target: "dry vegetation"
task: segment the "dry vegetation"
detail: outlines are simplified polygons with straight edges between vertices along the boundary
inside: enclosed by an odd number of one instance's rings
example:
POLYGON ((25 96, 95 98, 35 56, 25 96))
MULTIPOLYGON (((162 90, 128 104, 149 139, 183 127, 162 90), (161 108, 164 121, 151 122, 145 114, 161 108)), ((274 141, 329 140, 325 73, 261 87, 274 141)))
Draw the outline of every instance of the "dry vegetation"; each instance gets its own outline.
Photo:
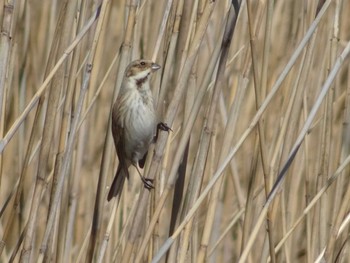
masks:
POLYGON ((349 0, 315 1, 242 1, 238 17, 230 1, 190 0, 146 0, 86 1, 82 0, 22 1, 5 0, 0 3, 1 34, 0 39, 0 210, 0 262, 151 262, 243 262, 350 262, 349 222, 350 210, 349 162, 350 158, 350 69, 349 65, 350 37, 349 0), (106 196, 118 163, 110 131, 110 108, 119 91, 124 69, 129 62, 140 57, 151 59, 164 66, 152 79, 159 116, 174 130, 168 134, 163 132, 149 153, 144 174, 154 179, 155 189, 150 192, 142 187, 134 168, 119 203, 114 199, 108 204, 106 196))

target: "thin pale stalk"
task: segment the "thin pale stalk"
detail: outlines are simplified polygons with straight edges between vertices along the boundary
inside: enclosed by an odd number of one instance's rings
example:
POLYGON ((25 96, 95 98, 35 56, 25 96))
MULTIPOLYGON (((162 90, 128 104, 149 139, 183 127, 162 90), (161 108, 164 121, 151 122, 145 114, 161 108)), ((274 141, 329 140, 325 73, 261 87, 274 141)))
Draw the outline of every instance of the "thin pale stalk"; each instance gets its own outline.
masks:
POLYGON ((333 175, 327 180, 325 184, 310 201, 303 211, 302 215, 300 216, 290 228, 290 229, 279 242, 276 246, 275 249, 275 253, 278 253, 286 241, 294 231, 296 227, 300 224, 309 213, 314 206, 318 203, 320 199, 326 192, 329 187, 340 178, 337 178, 342 175, 342 171, 350 164, 350 154, 341 164, 337 169, 333 175))
MULTIPOLYGON (((269 0, 267 4, 266 25, 265 32, 263 58, 262 67, 261 71, 264 75, 265 79, 260 80, 259 73, 257 53, 256 35, 253 31, 252 12, 252 5, 251 1, 247 1, 247 9, 249 24, 251 54, 252 60, 252 66, 256 104, 257 109, 260 107, 261 103, 265 96, 266 91, 267 79, 266 80, 268 57, 269 35, 271 32, 271 15, 273 7, 271 3, 273 4, 272 0, 269 0)), ((267 196, 272 186, 269 184, 267 158, 267 151, 264 127, 263 128, 264 119, 263 115, 258 124, 258 129, 260 150, 260 154, 264 179, 265 187, 265 195, 267 196)), ((273 219, 271 214, 271 210, 269 210, 267 216, 267 229, 269 245, 270 256, 272 257, 272 262, 275 263, 276 261, 276 257, 273 250, 274 244, 275 229, 273 226, 273 219)))
MULTIPOLYGON (((324 84, 318 97, 310 112, 308 117, 305 123, 296 140, 292 149, 289 154, 287 161, 284 165, 272 189, 267 198, 264 208, 259 216, 258 221, 248 242, 247 246, 243 252, 239 262, 244 262, 251 248, 256 237, 257 232, 260 227, 262 223, 261 218, 266 215, 266 209, 272 202, 282 184, 285 177, 285 173, 295 156, 313 121, 317 112, 337 74, 350 52, 350 41, 345 48, 342 53, 338 58, 333 68, 324 84)), ((320 16, 321 11, 326 9, 326 2, 322 9, 319 13, 320 16)))
MULTIPOLYGON (((175 218, 172 218, 171 222, 174 221, 173 225, 170 226, 169 234, 172 234, 174 228, 178 223, 180 219, 182 212, 184 208, 184 201, 185 193, 184 188, 186 188, 185 181, 186 171, 181 173, 181 167, 186 166, 187 170, 188 168, 190 146, 191 140, 192 139, 188 138, 188 146, 184 149, 181 163, 179 164, 179 168, 178 177, 174 186, 173 199, 173 211, 176 203, 178 206, 177 215, 174 214, 175 218), (182 185, 178 183, 183 181, 182 185)), ((194 103, 195 96, 197 85, 198 57, 192 68, 190 76, 188 82, 188 87, 185 95, 184 104, 183 120, 185 124, 188 119, 194 103)), ((197 22, 195 15, 198 8, 198 1, 194 0, 192 7, 192 12, 190 20, 191 22, 191 27, 188 33, 186 44, 186 47, 184 51, 184 56, 187 52, 187 48, 189 44, 193 39, 196 28, 197 22)), ((179 262, 183 262, 178 259, 178 244, 175 244, 169 252, 167 259, 167 263, 179 262)), ((154 254, 158 251, 159 247, 158 247, 154 254)))
MULTIPOLYGON (((244 102, 244 98, 246 94, 248 84, 248 80, 240 76, 239 79, 238 85, 237 85, 239 88, 232 104, 231 109, 232 113, 230 113, 230 116, 237 116, 234 118, 237 118, 241 109, 242 105, 242 102, 244 102)), ((235 194, 237 197, 239 205, 240 208, 244 207, 245 202, 244 197, 243 188, 240 182, 240 180, 238 176, 239 174, 237 171, 237 166, 235 162, 235 160, 233 160, 230 164, 230 171, 232 176, 232 180, 234 184, 235 194)), ((225 107, 223 94, 221 92, 220 97, 220 111, 222 118, 222 122, 225 126, 227 122, 228 124, 228 114, 225 107)))
MULTIPOLYGON (((78 68, 79 58, 79 46, 75 53, 73 53, 67 86, 67 93, 63 111, 61 132, 60 135, 59 154, 58 158, 62 160, 66 145, 66 141, 68 136, 70 127, 69 122, 72 117, 71 107, 73 100, 73 95, 75 90, 76 78, 76 73, 78 68)), ((78 191, 78 185, 81 173, 78 169, 79 165, 79 158, 77 158, 77 164, 74 169, 76 172, 74 173, 72 187, 71 191, 69 194, 69 204, 67 220, 66 234, 66 238, 63 251, 63 262, 69 262, 69 252, 71 248, 71 245, 73 233, 73 227, 76 205, 77 202, 75 198, 78 191)), ((73 28, 73 35, 82 27, 83 23, 83 16, 77 14, 78 22, 72 23, 75 25, 76 23, 76 28, 73 28)), ((79 157, 79 152, 83 151, 81 144, 78 144, 77 151, 79 157)), ((83 10, 84 7, 81 2, 77 3, 83 10)), ((81 136, 79 140, 80 141, 85 137, 81 136)))
POLYGON ((152 57, 152 61, 157 61, 158 53, 159 53, 160 45, 164 36, 166 25, 168 21, 168 19, 173 2, 173 0, 168 0, 163 16, 161 25, 159 30, 157 40, 154 49, 152 57))
MULTIPOLYGON (((68 1, 64 10, 64 19, 62 27, 62 31, 59 43, 57 50, 57 54, 62 54, 71 41, 72 35, 71 29, 71 25, 73 22, 75 1, 68 1)), ((48 208, 50 214, 52 202, 51 202, 55 192, 58 180, 58 175, 60 170, 61 158, 64 147, 62 141, 62 133, 60 140, 55 140, 56 143, 52 146, 51 152, 57 154, 55 161, 55 166, 52 183, 49 207, 48 208)), ((55 231, 52 231, 49 239, 46 245, 48 248, 44 256, 45 261, 46 261, 54 254, 58 256, 55 260, 60 262, 61 260, 60 256, 62 251, 63 251, 64 245, 63 245, 65 237, 64 230, 63 230, 61 235, 56 235, 58 239, 57 249, 56 252, 52 245, 56 242, 53 240, 55 231)), ((56 89, 63 94, 67 94, 67 85, 65 85, 65 80, 64 78, 66 70, 69 70, 71 60, 67 60, 64 66, 59 69, 55 75, 52 81, 53 88, 56 89)), ((59 212, 56 217, 56 225, 57 227, 65 229, 65 219, 67 218, 65 213, 62 214, 59 212)), ((61 130, 64 125, 61 116, 63 111, 59 105, 58 110, 56 114, 56 129, 61 130)), ((67 199, 64 198, 59 201, 63 207, 66 203, 67 199)), ((65 104, 65 96, 62 96, 65 104)), ((59 230, 56 230, 56 234, 59 230)), ((60 98, 59 96, 56 97, 60 98)))
MULTIPOLYGON (((337 238, 346 230, 347 226, 350 222, 350 213, 348 213, 341 224, 339 230, 337 234, 337 238)), ((322 263, 326 262, 324 258, 324 254, 326 249, 325 247, 315 261, 315 263, 319 263, 322 262, 322 263)), ((338 261, 340 257, 339 256, 341 251, 339 252, 338 253, 336 258, 338 261)), ((344 248, 343 246, 342 248, 344 248)), ((348 236, 347 237, 348 239, 348 236)))
POLYGON ((78 130, 84 122, 89 113, 96 104, 96 102, 101 92, 103 87, 105 87, 105 84, 115 64, 119 58, 120 54, 121 53, 117 52, 112 61, 103 78, 96 91, 94 95, 91 99, 88 106, 86 108, 84 114, 83 114, 78 126, 78 130))
POLYGON ((104 1, 101 6, 98 7, 98 16, 102 15, 98 21, 97 27, 94 33, 94 37, 86 66, 83 82, 80 92, 77 104, 75 115, 72 121, 70 133, 67 142, 66 152, 64 154, 62 161, 62 168, 58 177, 58 181, 57 190, 54 195, 52 203, 52 209, 50 212, 47 222, 41 248, 41 253, 45 253, 45 245, 52 229, 57 208, 62 191, 65 177, 67 176, 68 170, 69 165, 72 158, 72 154, 76 137, 77 129, 80 117, 82 110, 83 104, 88 87, 90 79, 93 62, 94 57, 98 40, 100 35, 101 28, 106 9, 108 5, 109 1, 104 1))
POLYGON ((82 245, 80 249, 77 257, 75 261, 75 262, 79 263, 80 262, 85 262, 81 260, 84 256, 84 252, 87 247, 88 247, 89 237, 91 230, 91 224, 87 232, 82 245))
MULTIPOLYGON (((239 9, 234 8, 232 5, 229 11, 222 43, 221 57, 220 58, 218 71, 214 88, 214 93, 209 112, 208 121, 205 128, 206 132, 204 136, 210 135, 213 130, 215 123, 215 115, 221 88, 223 85, 224 73, 228 56, 228 53, 236 23, 238 15, 239 9)), ((222 187, 223 177, 221 177, 213 189, 210 197, 208 210, 201 242, 198 254, 198 262, 204 262, 206 257, 207 249, 213 229, 214 217, 217 207, 219 199, 219 195, 222 187)), ((232 142, 234 133, 231 130, 235 130, 235 126, 237 122, 238 114, 238 109, 234 106, 237 106, 232 104, 227 125, 226 125, 221 148, 218 164, 222 162, 226 155, 232 142)), ((206 147, 209 147, 210 140, 207 140, 206 147)))
MULTIPOLYGON (((261 97, 256 100, 257 104, 257 109, 260 105, 262 100, 265 98, 267 90, 268 62, 269 64, 271 34, 272 26, 273 9, 274 5, 274 0, 267 0, 267 9, 265 27, 263 54, 262 62, 261 71, 260 87, 254 88, 257 90, 261 89, 261 92, 258 93, 259 97, 261 97)), ((269 182, 273 178, 269 178, 268 167, 268 160, 266 142, 263 123, 264 123, 264 116, 259 123, 259 134, 260 150, 263 169, 265 181, 265 194, 269 191, 271 186, 269 182)), ((276 223, 275 218, 272 218, 272 212, 270 209, 267 216, 267 223, 268 227, 267 229, 269 241, 269 245, 270 257, 272 258, 272 262, 276 262, 276 256, 274 253, 274 245, 275 241, 274 238, 275 230, 274 223, 276 223)))
POLYGON ((350 188, 348 187, 344 195, 342 200, 343 200, 340 205, 334 225, 332 226, 332 230, 330 234, 330 238, 328 240, 325 252, 324 257, 325 262, 329 262, 329 260, 331 260, 335 259, 335 253, 334 248, 342 222, 345 216, 348 211, 348 201, 350 198, 350 188))
MULTIPOLYGON (((174 120, 179 104, 183 94, 194 62, 204 35, 212 12, 216 2, 209 1, 206 7, 197 30, 196 32, 183 68, 181 72, 179 81, 175 89, 173 98, 168 108, 164 122, 171 126, 174 120)), ((133 223, 133 227, 128 239, 127 245, 124 253, 126 262, 130 262, 131 255, 136 238, 139 233, 139 227, 135 226, 140 226, 144 216, 145 209, 147 206, 149 192, 143 189, 140 195, 139 203, 139 207, 133 223)), ((167 133, 161 133, 156 144, 151 166, 147 178, 154 179, 159 166, 162 154, 165 148, 167 137, 167 133)), ((169 188, 167 186, 165 192, 168 192, 169 188)), ((164 192, 161 196, 167 196, 164 192)), ((162 198, 161 200, 166 200, 166 198, 162 198)), ((162 202, 158 203, 162 205, 162 202)))
MULTIPOLYGON (((223 171, 228 164, 251 132, 268 106, 279 89, 283 81, 289 72, 305 46, 307 44, 321 19, 328 7, 329 7, 330 1, 327 1, 323 6, 315 20, 302 40, 292 55, 290 59, 282 72, 271 89, 270 93, 269 93, 259 109, 254 116, 248 128, 244 132, 236 144, 233 148, 228 154, 224 161, 213 176, 191 209, 190 209, 185 218, 176 230, 172 236, 168 238, 159 251, 154 257, 152 262, 158 262, 166 251, 167 251, 172 244, 175 238, 177 238, 185 226, 191 219, 210 191, 213 186, 217 181, 220 177, 223 171)), ((261 214, 261 217, 265 217, 267 211, 265 207, 261 214)), ((256 237, 257 231, 255 227, 253 232, 252 237, 256 237)), ((251 247, 254 238, 251 238, 248 242, 251 247)), ((259 223, 265 222, 259 216, 259 223)), ((243 256, 246 260, 247 255, 243 256)))
MULTIPOLYGON (((51 144, 53 138, 56 116, 60 95, 62 88, 61 78, 63 72, 61 66, 54 75, 48 97, 48 104, 45 117, 42 139, 39 155, 38 171, 36 176, 35 189, 31 206, 28 224, 28 226, 23 243, 23 247, 21 253, 20 262, 29 262, 31 258, 32 250, 34 239, 34 234, 37 223, 37 217, 42 191, 46 187, 45 183, 47 176, 46 170, 52 165, 52 159, 49 155, 51 144)), ((67 6, 67 2, 64 2, 60 11, 59 19, 57 25, 55 32, 55 37, 57 41, 62 35, 62 29, 65 16, 65 11, 67 6)), ((54 58, 58 48, 58 43, 54 42, 51 48, 50 55, 51 59, 54 58)), ((49 63, 53 63, 50 60, 49 63)))
MULTIPOLYGON (((310 182, 309 159, 310 155, 309 138, 305 136, 305 142, 304 146, 305 158, 304 156, 305 162, 305 190, 306 194, 305 201, 306 205, 308 205, 311 197, 307 194, 311 192, 310 182)), ((306 244, 307 249, 307 263, 311 263, 312 261, 311 253, 312 225, 312 218, 309 213, 306 216, 306 235, 307 241, 306 239, 307 245, 306 244)), ((303 100, 303 121, 305 121, 307 117, 307 111, 308 105, 306 101, 306 93, 304 93, 303 100)))
POLYGON ((71 53, 80 42, 96 20, 97 18, 97 12, 95 12, 90 18, 71 44, 64 52, 63 54, 52 69, 45 79, 20 116, 16 120, 11 127, 4 137, 0 141, 0 154, 1 154, 16 132, 31 111, 38 102, 40 97, 44 94, 50 82, 58 70, 62 65, 71 53))
POLYGON ((116 213, 117 208, 119 203, 119 199, 120 197, 116 198, 115 198, 113 206, 111 213, 111 217, 110 217, 106 231, 104 237, 102 241, 101 247, 97 258, 97 263, 102 263, 106 250, 110 236, 116 213))
POLYGON ((128 218, 126 218, 125 222, 122 229, 122 232, 119 239, 117 244, 113 249, 114 253, 113 254, 112 261, 114 262, 118 261, 117 260, 118 253, 120 253, 122 249, 122 242, 130 229, 132 222, 132 220, 135 214, 137 206, 138 195, 136 195, 131 206, 130 212, 129 213, 128 218))
MULTIPOLYGON (((254 156, 253 154, 249 175, 249 186, 247 191, 248 195, 245 202, 245 206, 246 210, 242 229, 243 233, 242 232, 241 251, 246 243, 246 239, 249 233, 251 224, 252 224, 251 219, 253 218, 252 214, 255 210, 253 199, 253 190, 255 186, 256 181, 257 169, 258 155, 260 155, 259 148, 259 138, 255 138, 254 146, 254 156)), ((252 69, 251 50, 246 51, 244 59, 243 58, 244 63, 243 72, 240 77, 238 86, 247 91, 249 82, 249 76, 252 69)), ((258 35, 262 27, 262 21, 264 12, 264 8, 263 4, 259 1, 257 8, 256 14, 255 15, 256 19, 255 20, 253 32, 255 32, 255 35, 258 35)), ((247 8, 242 6, 241 8, 247 8)))
MULTIPOLYGON (((339 34, 340 14, 343 3, 344 2, 340 0, 336 0, 335 3, 335 9, 333 29, 331 43, 331 57, 330 59, 333 64, 335 59, 339 48, 339 44, 338 40, 339 38, 339 34)), ((349 151, 349 147, 346 146, 349 145, 349 135, 348 120, 350 119, 349 106, 349 98, 347 95, 345 106, 343 126, 342 137, 342 144, 340 152, 341 155, 340 158, 342 160, 348 155, 349 151)), ((332 226, 340 223, 337 222, 338 212, 341 205, 341 200, 344 198, 341 194, 345 181, 337 180, 335 189, 334 190, 334 199, 332 203, 332 219, 331 217, 332 226)), ((328 240, 326 245, 327 249, 326 258, 330 258, 330 254, 331 248, 334 244, 334 236, 333 229, 331 229, 330 237, 328 240)), ((349 94, 349 91, 346 92, 349 94)), ((336 227, 334 230, 336 231, 336 227)), ((334 90, 337 91, 337 89, 334 90)))
POLYGON ((210 256, 220 244, 221 243, 232 228, 241 218, 246 209, 242 208, 232 219, 231 221, 220 236, 217 241, 216 241, 208 252, 207 254, 207 258, 210 257, 210 256))
MULTIPOLYGON (((104 202, 104 191, 107 179, 107 175, 109 170, 109 163, 111 159, 112 148, 113 146, 112 142, 111 129, 108 127, 111 127, 111 113, 110 111, 105 139, 100 168, 99 177, 97 188, 97 195, 95 200, 93 221, 91 234, 89 244, 87 259, 88 263, 92 261, 95 248, 98 236, 100 230, 103 211, 102 207, 104 202)), ((123 43, 121 47, 120 56, 119 67, 117 77, 113 94, 113 102, 117 98, 124 75, 124 71, 128 64, 130 59, 132 43, 134 28, 136 20, 136 9, 138 5, 139 0, 129 0, 129 13, 123 43)))
POLYGON ((174 24, 178 29, 176 48, 176 52, 174 60, 175 64, 172 65, 174 73, 173 78, 175 81, 181 79, 181 71, 183 70, 183 66, 186 58, 188 54, 187 55, 188 50, 188 46, 185 45, 188 43, 187 39, 189 39, 191 34, 191 12, 193 4, 195 0, 180 0, 178 8, 177 13, 179 24, 174 24))
POLYGON ((170 79, 176 75, 172 75, 173 73, 174 61, 176 53, 176 48, 179 32, 180 25, 182 14, 183 4, 184 0, 177 0, 176 13, 174 18, 174 22, 171 35, 170 42, 164 67, 163 75, 161 85, 161 89, 159 92, 157 103, 157 111, 160 112, 163 110, 164 103, 165 97, 168 91, 169 83, 170 79))
MULTIPOLYGON (((206 90, 210 82, 210 78, 213 72, 219 56, 220 48, 218 44, 214 51, 206 73, 201 85, 194 104, 189 117, 184 127, 185 127, 179 143, 177 151, 175 156, 173 160, 173 167, 171 172, 168 178, 170 185, 174 184, 175 177, 177 169, 174 167, 178 167, 189 138, 191 132, 193 128, 195 120, 201 107, 203 99, 206 93, 206 90)), ((141 259, 141 255, 147 244, 147 241, 152 231, 152 226, 157 220, 157 210, 156 210, 151 221, 144 238, 140 249, 137 258, 136 262, 141 259)), ((168 191, 169 183, 167 183, 167 188, 163 191, 168 191)))
MULTIPOLYGON (((17 9, 20 4, 13 0, 11 0, 2 3, 3 12, 1 17, 2 19, 0 41, 0 117, 4 117, 3 104, 5 101, 5 96, 4 98, 5 93, 7 73, 11 52, 12 46, 13 30, 16 19, 15 14, 15 8, 17 9)), ((1 118, 0 129, 0 137, 2 137, 4 130, 4 118, 1 118)), ((2 156, 0 161, 2 164, 2 156)), ((1 176, 0 178, 0 185, 1 183, 1 176)))
MULTIPOLYGON (((168 135, 156 169, 152 167, 154 163, 156 143, 150 145, 145 166, 139 172, 148 178, 152 170, 156 171, 154 185, 144 204, 146 209, 131 253, 132 263, 142 253, 141 261, 151 261, 166 241, 187 218, 189 211, 194 213, 160 262, 198 262, 201 237, 205 234, 204 223, 209 214, 210 192, 195 211, 191 210, 217 170, 225 130, 232 126, 233 140, 225 157, 239 144, 225 168, 225 173, 205 258, 206 262, 237 262, 245 249, 266 199, 258 126, 250 126, 259 108, 257 101, 264 107, 265 94, 269 97, 275 82, 279 82, 293 53, 309 30, 324 5, 329 5, 316 29, 278 88, 259 120, 262 124, 267 149, 268 179, 267 185, 272 186, 299 134, 335 61, 346 45, 350 21, 347 16, 350 1, 266 1, 250 1, 251 17, 246 10, 247 1, 243 1, 231 45, 215 116, 216 120, 211 137, 203 133, 213 95, 216 68, 209 72, 209 64, 218 57, 212 52, 220 45, 228 8, 232 1, 217 1, 193 64, 168 135), (244 214, 228 231, 232 217, 244 207, 244 214), (238 115, 237 125, 231 126, 228 122, 231 114, 238 115), (203 96, 197 113, 195 105, 199 96, 203 96), (193 109, 195 113, 193 123, 187 123, 193 109), (269 6, 273 2, 272 16, 267 15, 269 6), (202 87, 205 78, 209 78, 206 87, 202 87), (168 178, 173 184, 168 191, 168 178), (205 146, 208 136, 211 145, 205 146), (233 106, 240 110, 233 114, 233 106), (254 87, 254 77, 259 82, 254 87)), ((112 1, 105 17, 94 58, 94 62, 77 129, 75 142, 62 192, 61 203, 55 217, 44 261, 65 262, 88 261, 91 221, 98 220, 93 261, 103 258, 103 262, 118 262, 123 260, 136 211, 141 207, 139 195, 144 191, 135 168, 130 167, 130 178, 125 183, 115 216, 111 214, 114 201, 108 203, 105 199, 118 164, 110 127, 110 110, 118 84, 118 71, 122 73, 132 59, 151 58, 157 48, 156 61, 163 69, 152 78, 152 90, 159 122, 168 122, 165 118, 167 108, 175 95, 182 69, 202 16, 209 0, 195 0, 137 1, 135 23, 129 47, 122 47, 127 28, 131 0, 112 1), (121 50, 130 48, 130 52, 123 66, 121 60, 121 50), (110 230, 108 242, 103 238, 110 220, 114 222, 110 230), (101 206, 96 206, 94 219, 94 202, 100 194, 101 206), (167 9, 172 1, 169 14, 167 9)), ((349 155, 349 111, 350 69, 346 61, 332 85, 334 100, 323 101, 291 165, 281 188, 269 209, 274 234, 276 262, 304 261, 308 263, 324 261, 327 242, 334 242, 329 261, 347 261, 349 254, 348 215, 343 216, 339 227, 338 211, 348 190, 350 166, 349 164, 304 215, 304 210, 323 187, 318 172, 331 176, 349 155), (326 241, 319 242, 322 233, 326 241), (332 206, 320 204, 325 200, 332 206), (340 229, 335 238, 335 227, 340 229)), ((55 33, 61 7, 65 1, 55 0, 33 6, 36 1, 14 1, 11 47, 6 72, 2 105, 0 147, 13 125, 22 114, 64 53, 60 47, 68 47, 89 20, 99 0, 90 1, 74 0, 67 3, 74 7, 65 13, 73 16, 74 22, 61 30, 71 30, 69 43, 63 44, 63 35, 55 33), (53 45, 58 47, 55 57, 49 55, 53 45)), ((0 261, 9 262, 19 261, 34 191, 49 89, 46 89, 0 153, 1 163, 0 217, 1 221, 0 261)), ((95 29, 95 22, 88 37, 83 37, 61 65, 48 85, 54 83, 62 68, 67 69, 62 78, 64 91, 60 92, 49 158, 59 166, 66 148, 85 73, 95 29)), ((49 163, 48 177, 41 195, 30 262, 36 261, 46 226, 48 210, 51 206, 50 193, 58 178, 52 179, 56 172, 49 163)), ((265 217, 246 259, 246 263, 265 263, 272 260, 265 217)), ((0 30, 3 22, 6 1, 0 1, 0 30)))
MULTIPOLYGON (((301 59, 300 66, 297 74, 295 78, 295 84, 288 95, 289 101, 286 101, 287 105, 286 111, 284 115, 283 120, 274 148, 269 166, 270 179, 275 178, 278 172, 278 165, 280 164, 282 156, 282 151, 286 144, 287 137, 286 135, 288 128, 291 130, 295 130, 295 127, 291 123, 291 119, 297 120, 300 119, 295 117, 299 115, 301 107, 304 90, 302 84, 308 71, 309 67, 308 68, 309 63, 305 63, 305 61, 309 61, 311 58, 313 53, 312 50, 315 38, 313 38, 309 46, 308 46, 301 59), (297 113, 292 114, 293 108, 297 113)), ((277 205, 274 205, 271 210, 270 215, 277 215, 277 205)), ((272 218, 276 218, 275 216, 272 218)), ((271 250, 270 255, 271 257, 271 250)))

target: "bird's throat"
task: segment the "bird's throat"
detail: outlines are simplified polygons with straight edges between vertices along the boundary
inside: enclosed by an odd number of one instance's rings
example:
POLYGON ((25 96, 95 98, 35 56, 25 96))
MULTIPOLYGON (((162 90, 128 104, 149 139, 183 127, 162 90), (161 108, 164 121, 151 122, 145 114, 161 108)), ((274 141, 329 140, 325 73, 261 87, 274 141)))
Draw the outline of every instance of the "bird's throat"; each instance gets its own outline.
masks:
POLYGON ((148 80, 148 76, 143 77, 145 78, 138 79, 136 80, 136 84, 138 89, 141 89, 143 86, 148 80))

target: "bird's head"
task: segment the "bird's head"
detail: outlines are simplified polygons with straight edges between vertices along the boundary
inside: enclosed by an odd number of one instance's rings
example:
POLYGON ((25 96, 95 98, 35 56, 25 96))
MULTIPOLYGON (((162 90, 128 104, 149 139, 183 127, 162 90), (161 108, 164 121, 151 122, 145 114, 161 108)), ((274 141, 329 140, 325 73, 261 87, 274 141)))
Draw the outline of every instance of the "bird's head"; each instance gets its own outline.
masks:
POLYGON ((125 73, 125 77, 135 82, 138 86, 141 85, 148 80, 150 75, 154 72, 161 68, 161 66, 149 60, 145 60, 141 59, 142 60, 136 60, 130 63, 126 69, 125 73))

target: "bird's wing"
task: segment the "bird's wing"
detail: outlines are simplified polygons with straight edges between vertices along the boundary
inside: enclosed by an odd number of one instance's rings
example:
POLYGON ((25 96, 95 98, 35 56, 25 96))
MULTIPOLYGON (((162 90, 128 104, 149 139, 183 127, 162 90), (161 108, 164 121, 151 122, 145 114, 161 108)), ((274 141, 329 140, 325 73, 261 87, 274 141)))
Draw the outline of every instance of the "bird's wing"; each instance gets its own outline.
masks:
POLYGON ((119 166, 121 170, 122 168, 127 178, 129 177, 128 169, 128 165, 126 160, 125 145, 125 132, 124 127, 122 127, 118 121, 116 108, 114 108, 112 114, 112 132, 116 150, 119 161, 119 166))
POLYGON ((117 119, 115 115, 115 111, 113 109, 112 118, 112 133, 115 145, 118 154, 118 145, 121 140, 121 137, 123 137, 123 127, 121 127, 118 123, 117 119))

